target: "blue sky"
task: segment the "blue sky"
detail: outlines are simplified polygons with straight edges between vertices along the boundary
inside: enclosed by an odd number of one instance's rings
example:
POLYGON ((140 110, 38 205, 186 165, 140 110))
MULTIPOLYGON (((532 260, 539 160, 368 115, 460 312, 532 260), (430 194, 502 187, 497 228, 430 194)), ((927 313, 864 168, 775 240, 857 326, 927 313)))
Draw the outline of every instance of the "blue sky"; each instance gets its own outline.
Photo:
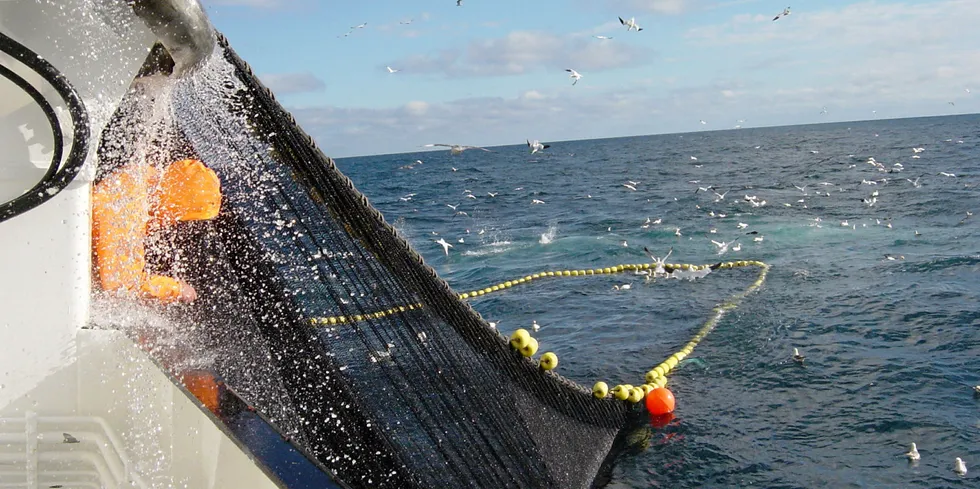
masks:
POLYGON ((522 143, 526 139, 552 141, 794 124, 980 112, 980 0, 889 1, 813 0, 787 3, 783 0, 465 0, 460 8, 451 0, 328 0, 202 0, 214 24, 328 154, 336 157, 417 151, 427 142, 490 146, 522 143), (619 24, 617 17, 635 17, 643 32, 629 32, 619 24), (573 87, 565 68, 578 70, 584 77, 573 87), (789 5, 793 14, 774 22, 772 18, 789 5), (344 37, 352 26, 368 24, 344 37), (389 74, 386 65, 401 71, 389 74))

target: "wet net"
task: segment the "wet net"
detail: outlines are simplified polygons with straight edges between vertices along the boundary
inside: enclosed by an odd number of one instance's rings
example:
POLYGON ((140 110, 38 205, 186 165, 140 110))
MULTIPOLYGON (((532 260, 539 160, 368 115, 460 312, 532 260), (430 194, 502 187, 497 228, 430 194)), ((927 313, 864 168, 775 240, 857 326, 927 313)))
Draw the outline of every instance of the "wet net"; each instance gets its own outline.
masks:
POLYGON ((582 488, 601 484, 628 425, 639 417, 637 405, 611 399, 597 399, 590 391, 540 367, 508 346, 508 342, 437 276, 317 147, 221 38, 215 55, 193 76, 177 81, 168 97, 169 125, 150 129, 165 135, 168 158, 198 157, 220 176, 224 197, 221 214, 214 221, 187 223, 171 239, 178 252, 150 258, 154 267, 179 271, 198 290, 199 299, 182 320, 202 332, 199 348, 208 353, 211 368, 248 404, 269 418, 274 426, 346 487, 533 487, 582 488), (342 324, 317 325, 315 317, 355 318, 342 324))

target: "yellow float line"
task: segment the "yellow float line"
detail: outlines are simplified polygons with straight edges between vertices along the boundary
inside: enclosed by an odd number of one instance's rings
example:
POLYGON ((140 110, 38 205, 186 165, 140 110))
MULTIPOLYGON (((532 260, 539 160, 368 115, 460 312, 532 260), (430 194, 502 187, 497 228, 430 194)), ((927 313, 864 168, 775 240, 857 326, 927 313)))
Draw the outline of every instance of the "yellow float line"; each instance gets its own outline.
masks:
MULTIPOLYGON (((637 387, 627 384, 616 385, 611 391, 605 382, 597 382, 593 388, 593 394, 600 399, 610 394, 617 399, 638 403, 649 391, 666 385, 666 376, 678 363, 691 354, 696 346, 712 331, 727 312, 736 308, 739 302, 762 285, 770 268, 768 264, 758 261, 735 261, 718 263, 717 269, 725 269, 749 266, 755 266, 761 268, 758 277, 746 290, 733 296, 723 303, 712 309, 713 316, 709 318, 688 343, 661 363, 646 373, 645 383, 637 387)), ((479 297, 545 278, 608 275, 631 271, 650 270, 654 265, 650 263, 642 264, 626 264, 596 269, 550 271, 537 273, 491 286, 457 295, 462 300, 479 297)), ((311 318, 310 323, 316 326, 349 324, 365 320, 381 318, 395 314, 422 308, 421 302, 406 306, 400 306, 363 315, 311 318)), ((672 264, 664 264, 665 269, 680 270, 702 270, 712 265, 672 264)), ((537 351, 536 340, 533 348, 522 348, 515 346, 526 356, 531 356, 537 351)), ((550 351, 548 365, 542 366, 549 371, 557 362, 557 358, 550 351)), ((526 334, 526 330, 520 329, 513 334, 517 335, 522 331, 526 334)), ((514 335, 510 344, 515 345, 514 335)))
MULTIPOLYGON (((544 278, 561 277, 572 277, 615 274, 630 271, 649 270, 653 265, 649 263, 642 264, 623 264, 612 267, 594 269, 549 271, 532 274, 521 278, 507 281, 481 289, 458 294, 458 298, 462 300, 472 299, 544 278)), ((407 306, 401 306, 362 315, 319 317, 310 319, 310 323, 316 326, 349 324, 365 320, 382 318, 397 313, 422 308, 421 302, 407 306)), ((709 265, 675 264, 664 264, 665 268, 684 270, 697 270, 708 268, 709 265)))

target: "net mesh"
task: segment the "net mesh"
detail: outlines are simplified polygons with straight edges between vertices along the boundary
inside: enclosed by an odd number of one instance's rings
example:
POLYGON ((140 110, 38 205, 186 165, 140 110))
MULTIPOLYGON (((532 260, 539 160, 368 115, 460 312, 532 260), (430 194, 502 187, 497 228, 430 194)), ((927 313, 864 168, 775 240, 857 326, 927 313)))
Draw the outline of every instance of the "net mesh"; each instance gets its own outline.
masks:
POLYGON ((179 268, 201 295, 186 321, 202 331, 199 348, 208 351, 215 371, 247 401, 344 484, 353 487, 591 487, 608 467, 624 427, 636 418, 636 409, 624 402, 595 399, 588 390, 538 366, 515 351, 420 258, 298 126, 221 37, 218 51, 199 72, 176 83, 167 99, 173 126, 165 132, 183 140, 173 157, 199 157, 220 176, 224 197, 221 215, 211 222, 186 223, 172 239, 179 254, 168 253, 150 260, 159 268, 179 268), (335 316, 364 317, 344 325, 314 326, 310 319, 335 316))

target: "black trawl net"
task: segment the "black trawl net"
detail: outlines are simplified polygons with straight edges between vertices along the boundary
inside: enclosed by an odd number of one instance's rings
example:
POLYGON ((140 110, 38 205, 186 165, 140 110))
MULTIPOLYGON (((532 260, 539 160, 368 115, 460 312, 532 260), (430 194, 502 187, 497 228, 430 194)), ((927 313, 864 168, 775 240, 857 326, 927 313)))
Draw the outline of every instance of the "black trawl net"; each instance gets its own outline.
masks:
POLYGON ((591 487, 607 466, 619 434, 635 416, 634 408, 621 401, 595 399, 588 390, 540 368, 517 352, 437 276, 323 154, 221 38, 216 54, 195 76, 179 81, 173 91, 173 118, 192 152, 220 175, 224 197, 221 215, 215 221, 191 225, 184 236, 187 277, 200 291, 196 321, 207 329, 218 375, 347 486, 356 487, 591 487), (368 316, 354 322, 328 326, 313 325, 311 318, 368 316))

